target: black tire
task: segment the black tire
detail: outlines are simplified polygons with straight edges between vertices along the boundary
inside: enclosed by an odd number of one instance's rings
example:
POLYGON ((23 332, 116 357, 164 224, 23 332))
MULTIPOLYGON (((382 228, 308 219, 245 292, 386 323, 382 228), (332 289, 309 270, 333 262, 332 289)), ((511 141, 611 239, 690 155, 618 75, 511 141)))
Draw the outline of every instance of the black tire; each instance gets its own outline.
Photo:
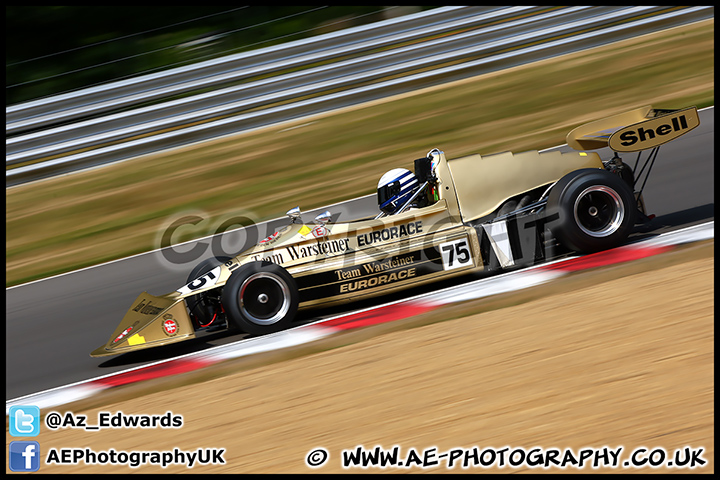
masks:
POLYGON ((523 208, 531 203, 532 199, 530 195, 525 194, 518 200, 508 200, 501 205, 495 217, 495 218, 499 218, 508 214, 516 210, 523 208))
POLYGON ((281 266, 268 262, 253 262, 244 265, 234 271, 224 286, 222 297, 222 302, 227 315, 229 325, 250 334, 265 334, 283 330, 289 327, 296 314, 299 303, 299 295, 296 283, 292 276, 281 266))
POLYGON ((623 179, 612 173, 599 169, 581 169, 565 176, 553 187, 548 197, 547 212, 551 220, 548 225, 552 233, 565 247, 580 253, 590 253, 619 246, 629 235, 635 223, 637 208, 633 192, 623 179), (555 213, 559 214, 557 219, 552 219, 555 213))
POLYGON ((508 214, 509 213, 515 210, 516 210, 518 202, 514 200, 509 200, 502 204, 497 213, 495 217, 496 218, 498 218, 508 214))
MULTIPOLYGON (((186 303, 190 312, 191 319, 195 322, 196 327, 206 326, 213 318, 216 312, 217 305, 209 300, 206 292, 186 298, 186 303)), ((229 257, 221 256, 204 260, 195 266, 188 276, 186 283, 190 283, 197 278, 209 272, 216 267, 225 263, 232 259, 229 257)))

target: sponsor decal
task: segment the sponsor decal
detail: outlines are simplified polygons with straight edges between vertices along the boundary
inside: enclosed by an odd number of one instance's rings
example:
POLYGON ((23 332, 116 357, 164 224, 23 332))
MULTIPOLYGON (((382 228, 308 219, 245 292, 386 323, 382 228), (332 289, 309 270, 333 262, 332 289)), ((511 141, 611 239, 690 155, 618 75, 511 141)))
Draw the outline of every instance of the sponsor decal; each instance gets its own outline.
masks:
POLYGON ((178 326, 177 322, 173 319, 171 315, 165 315, 163 318, 163 322, 162 327, 165 334, 169 336, 175 336, 178 332, 178 326))
POLYGON ((413 264, 416 260, 413 254, 402 257, 393 257, 383 261, 364 264, 355 268, 341 270, 337 270, 333 273, 337 276, 337 280, 344 280, 359 277, 366 274, 369 275, 384 272, 388 270, 413 264))
POLYGON ((164 308, 152 305, 152 301, 147 301, 143 298, 132 310, 139 313, 146 315, 156 315, 160 313, 164 308))
POLYGON ((140 321, 137 321, 128 327, 115 338, 112 343, 114 344, 119 342, 125 338, 133 329, 139 322, 140 321))
POLYGON ((385 228, 364 234, 359 234, 357 237, 358 247, 362 247, 410 236, 422 233, 423 231, 422 221, 416 221, 405 224, 385 228))
POLYGON ((279 237, 280 233, 281 232, 277 231, 259 242, 261 244, 268 244, 272 243, 279 237))
MULTIPOLYGON (((310 234, 318 240, 314 243, 299 245, 287 245, 282 249, 250 256, 251 261, 267 261, 278 264, 283 264, 287 261, 292 261, 321 256, 328 256, 345 253, 351 251, 349 238, 330 240, 326 239, 331 232, 326 226, 319 225, 311 229, 304 225, 300 233, 310 234)), ((418 220, 405 224, 389 227, 363 234, 359 234, 356 238, 358 247, 366 247, 371 245, 403 238, 423 233, 422 221, 418 220)))
POLYGON ((349 239, 344 238, 342 239, 327 241, 317 241, 317 243, 303 246, 297 245, 288 245, 286 248, 291 260, 295 260, 308 257, 322 255, 327 255, 349 251, 349 239))
POLYGON ((116 343, 120 341, 126 336, 128 335, 133 328, 132 326, 131 326, 127 328, 119 335, 113 340, 113 343, 116 343))
POLYGON ((285 260, 281 251, 277 253, 272 253, 263 255, 263 254, 258 255, 254 255, 249 258, 254 261, 266 261, 271 262, 277 264, 283 264, 285 260))
POLYGON ((325 226, 319 225, 314 228, 311 232, 314 238, 322 238, 328 236, 329 232, 327 228, 325 226))
POLYGON ((386 274, 370 277, 370 278, 353 281, 340 285, 340 293, 346 293, 384 285, 386 284, 411 278, 416 276, 416 269, 413 267, 386 274))
POLYGON ((349 239, 345 238, 336 240, 318 240, 314 243, 307 245, 289 245, 282 251, 278 251, 250 256, 251 260, 256 261, 268 261, 277 264, 282 264, 288 261, 320 256, 324 255, 327 256, 334 254, 343 253, 349 250, 349 239))
POLYGON ((339 295, 346 295, 377 287, 382 288, 386 285, 442 271, 442 259, 436 247, 427 247, 422 249, 352 266, 296 277, 297 282, 301 297, 301 302, 333 297, 339 295))
POLYGON ((658 146, 686 133, 699 125, 699 118, 695 107, 686 109, 657 117, 620 129, 611 136, 608 142, 608 146, 615 151, 622 152, 633 152, 658 146))
POLYGON ((145 344, 146 342, 145 338, 138 333, 132 336, 128 339, 128 345, 134 346, 135 345, 145 344))

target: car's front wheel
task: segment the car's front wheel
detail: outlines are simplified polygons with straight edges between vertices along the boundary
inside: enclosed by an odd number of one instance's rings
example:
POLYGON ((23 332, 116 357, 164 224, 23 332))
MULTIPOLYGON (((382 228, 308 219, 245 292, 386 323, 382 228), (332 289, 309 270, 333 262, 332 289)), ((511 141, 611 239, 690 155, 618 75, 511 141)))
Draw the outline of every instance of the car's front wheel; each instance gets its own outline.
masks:
POLYGON ((283 330, 289 327, 297 311, 299 302, 299 296, 296 283, 290 274, 281 266, 267 262, 252 262, 242 266, 232 273, 224 287, 222 297, 222 302, 231 325, 245 332, 253 334, 264 334, 283 330))
POLYGON ((634 225, 637 213, 637 207, 633 192, 619 176, 601 169, 584 169, 572 173, 564 177, 554 186, 549 195, 547 204, 548 214, 558 213, 558 218, 549 224, 552 234, 566 247, 581 253, 589 253, 619 246, 629 235, 634 225))
MULTIPOLYGON (((197 327, 205 327, 211 324, 217 316, 219 304, 216 291, 211 291, 187 297, 186 301, 191 317, 194 321, 197 327)), ((225 263, 232 259, 229 257, 221 256, 207 259, 199 263, 189 274, 186 283, 189 283, 214 269, 216 267, 225 263)))

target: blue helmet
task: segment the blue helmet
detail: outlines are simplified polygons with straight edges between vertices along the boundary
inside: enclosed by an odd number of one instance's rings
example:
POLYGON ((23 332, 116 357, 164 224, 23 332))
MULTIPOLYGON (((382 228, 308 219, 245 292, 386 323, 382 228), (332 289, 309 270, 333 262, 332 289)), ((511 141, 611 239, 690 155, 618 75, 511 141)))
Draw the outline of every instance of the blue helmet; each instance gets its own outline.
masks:
POLYGON ((396 168, 385 173, 381 178, 378 184, 378 204, 381 211, 387 214, 394 214, 407 202, 419 186, 418 180, 413 173, 406 169, 402 168, 396 168))

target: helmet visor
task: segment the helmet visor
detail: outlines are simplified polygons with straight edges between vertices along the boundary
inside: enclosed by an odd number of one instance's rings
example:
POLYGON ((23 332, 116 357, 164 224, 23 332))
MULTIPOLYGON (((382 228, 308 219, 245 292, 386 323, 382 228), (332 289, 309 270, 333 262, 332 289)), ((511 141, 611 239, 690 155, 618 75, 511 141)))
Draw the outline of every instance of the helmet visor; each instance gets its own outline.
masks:
POLYGON ((380 209, 384 211, 389 208, 392 211, 393 206, 391 201, 395 199, 401 190, 401 186, 399 181, 394 181, 383 186, 378 189, 378 202, 380 209))

